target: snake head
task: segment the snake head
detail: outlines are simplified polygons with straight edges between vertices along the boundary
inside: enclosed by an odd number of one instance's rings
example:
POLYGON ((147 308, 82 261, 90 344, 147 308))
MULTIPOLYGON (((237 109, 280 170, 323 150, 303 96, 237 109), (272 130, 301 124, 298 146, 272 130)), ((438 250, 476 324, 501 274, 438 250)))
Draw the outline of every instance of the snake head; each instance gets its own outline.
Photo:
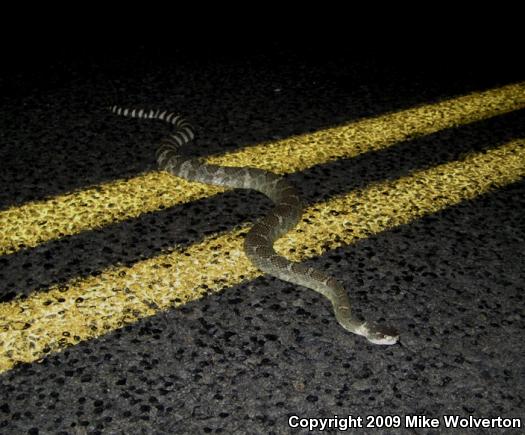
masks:
POLYGON ((385 345, 393 345, 398 341, 399 337, 399 333, 393 328, 385 326, 380 326, 374 323, 365 322, 362 327, 366 332, 362 334, 367 338, 367 340, 374 344, 385 345))

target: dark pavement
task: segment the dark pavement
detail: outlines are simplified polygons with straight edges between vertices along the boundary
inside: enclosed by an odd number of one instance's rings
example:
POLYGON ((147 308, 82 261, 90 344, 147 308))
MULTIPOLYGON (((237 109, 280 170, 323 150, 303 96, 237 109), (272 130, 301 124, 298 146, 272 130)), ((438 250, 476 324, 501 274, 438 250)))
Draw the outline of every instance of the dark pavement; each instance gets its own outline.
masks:
MULTIPOLYGON (((288 426, 288 417, 400 416, 417 415, 440 418, 445 415, 521 418, 521 428, 507 433, 523 433, 525 421, 524 317, 525 249, 525 181, 521 181, 329 253, 311 262, 345 282, 357 307, 367 310, 374 300, 376 316, 399 328, 402 342, 391 347, 375 347, 344 331, 334 320, 329 303, 316 293, 266 276, 168 311, 31 364, 21 365, 0 375, 0 434, 298 433, 288 426)), ((189 152, 205 155, 446 99, 523 80, 525 75, 515 68, 487 68, 504 57, 483 58, 478 52, 460 61, 428 55, 419 62, 360 55, 355 58, 348 52, 297 49, 275 45, 268 49, 223 52, 135 48, 119 54, 112 47, 102 54, 56 55, 48 66, 13 68, 3 76, 0 86, 4 96, 0 118, 0 203, 2 209, 106 181, 129 177, 155 168, 155 142, 168 131, 155 124, 123 121, 108 114, 103 107, 114 104, 169 108, 186 113, 198 130, 199 148, 189 152)), ((224 230, 262 215, 270 205, 261 195, 236 191, 128 221, 106 229, 64 238, 0 258, 0 296, 4 302, 20 294, 42 291, 51 284, 95 273, 116 262, 126 264, 155 255, 171 240, 160 223, 178 218, 184 228, 192 227, 184 243, 192 243, 209 233, 224 230)), ((403 142, 385 151, 316 167, 290 176, 310 204, 382 180, 398 178, 410 172, 454 160, 471 151, 479 152, 525 135, 524 109, 403 142)), ((399 433, 449 433, 441 426, 438 430, 400 429, 399 433)), ((361 429, 361 433, 397 433, 394 429, 361 429)))

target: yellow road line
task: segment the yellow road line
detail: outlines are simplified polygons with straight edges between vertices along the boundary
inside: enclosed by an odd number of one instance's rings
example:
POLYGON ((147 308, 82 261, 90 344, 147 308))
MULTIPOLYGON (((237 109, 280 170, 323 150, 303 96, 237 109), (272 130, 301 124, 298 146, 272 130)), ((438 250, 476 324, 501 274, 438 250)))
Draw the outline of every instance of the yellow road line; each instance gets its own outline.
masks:
POLYGON ((468 95, 373 118, 369 118, 348 124, 322 130, 309 134, 296 136, 275 142, 261 144, 245 148, 233 153, 207 158, 208 162, 226 166, 252 166, 282 174, 300 171, 318 164, 322 164, 342 158, 351 158, 363 153, 383 149, 396 143, 407 139, 430 134, 441 130, 478 121, 525 107, 525 82, 524 82, 482 92, 468 95))
MULTIPOLYGON (((35 293, 26 298, 0 304, 0 372, 12 368, 17 361, 31 362, 41 358, 50 351, 57 351, 83 340, 94 338, 166 308, 200 298, 208 291, 215 292, 256 277, 260 274, 245 257, 242 247, 243 234, 248 225, 208 238, 185 249, 163 254, 128 267, 110 267, 98 276, 72 280, 65 286, 53 286, 48 291, 35 293)), ((420 217, 477 196, 497 187, 517 181, 525 176, 525 139, 519 139, 492 150, 414 173, 396 180, 376 183, 364 188, 309 207, 306 213, 307 221, 302 221, 298 227, 277 243, 278 250, 290 258, 302 260, 389 228, 407 223, 420 217)))
MULTIPOLYGON (((281 173, 289 173, 341 158, 350 158, 359 154, 388 147, 400 141, 417 136, 429 134, 443 129, 481 120, 525 107, 525 82, 523 82, 382 116, 362 120, 312 133, 249 147, 227 154, 209 157, 206 161, 229 166, 253 166, 281 173)), ((0 211, 0 255, 13 253, 25 247, 33 247, 50 240, 101 227, 146 213, 184 203, 215 194, 223 189, 183 181, 167 174, 154 171, 126 180, 118 180, 46 200, 34 202, 0 211)))

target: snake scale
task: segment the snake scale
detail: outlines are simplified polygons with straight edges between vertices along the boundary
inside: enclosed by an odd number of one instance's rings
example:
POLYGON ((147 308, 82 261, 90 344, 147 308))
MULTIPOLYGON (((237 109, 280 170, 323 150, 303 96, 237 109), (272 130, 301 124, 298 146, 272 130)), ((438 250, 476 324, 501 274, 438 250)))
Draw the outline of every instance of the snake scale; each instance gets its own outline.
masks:
POLYGON ((277 254, 273 247, 275 241, 296 226, 303 213, 303 204, 295 188, 281 177, 274 173, 251 167, 226 167, 203 163, 201 159, 182 156, 178 153, 180 147, 190 142, 195 136, 193 128, 184 118, 172 112, 154 110, 132 109, 113 106, 109 110, 118 115, 146 119, 162 120, 171 124, 174 128, 173 134, 162 140, 157 152, 157 161, 160 169, 188 180, 232 188, 254 189, 269 197, 275 204, 273 209, 253 226, 246 236, 244 244, 245 253, 252 263, 263 272, 283 280, 315 290, 330 300, 337 320, 346 330, 365 337, 374 344, 390 345, 396 343, 399 337, 394 329, 365 321, 352 315, 349 298, 345 289, 339 281, 319 270, 300 263, 292 262, 277 254))

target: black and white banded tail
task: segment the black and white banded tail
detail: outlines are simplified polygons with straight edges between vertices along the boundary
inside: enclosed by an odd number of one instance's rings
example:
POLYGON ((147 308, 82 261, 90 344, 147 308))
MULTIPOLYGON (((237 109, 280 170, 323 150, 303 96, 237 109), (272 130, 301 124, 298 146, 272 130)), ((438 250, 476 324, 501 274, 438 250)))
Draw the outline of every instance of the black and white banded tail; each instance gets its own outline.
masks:
POLYGON ((121 116, 145 119, 158 119, 172 124, 177 129, 167 137, 164 141, 165 144, 170 144, 177 148, 193 140, 195 136, 194 130, 190 123, 185 120, 182 116, 173 112, 157 110, 133 109, 118 106, 114 105, 109 108, 111 112, 121 116))

